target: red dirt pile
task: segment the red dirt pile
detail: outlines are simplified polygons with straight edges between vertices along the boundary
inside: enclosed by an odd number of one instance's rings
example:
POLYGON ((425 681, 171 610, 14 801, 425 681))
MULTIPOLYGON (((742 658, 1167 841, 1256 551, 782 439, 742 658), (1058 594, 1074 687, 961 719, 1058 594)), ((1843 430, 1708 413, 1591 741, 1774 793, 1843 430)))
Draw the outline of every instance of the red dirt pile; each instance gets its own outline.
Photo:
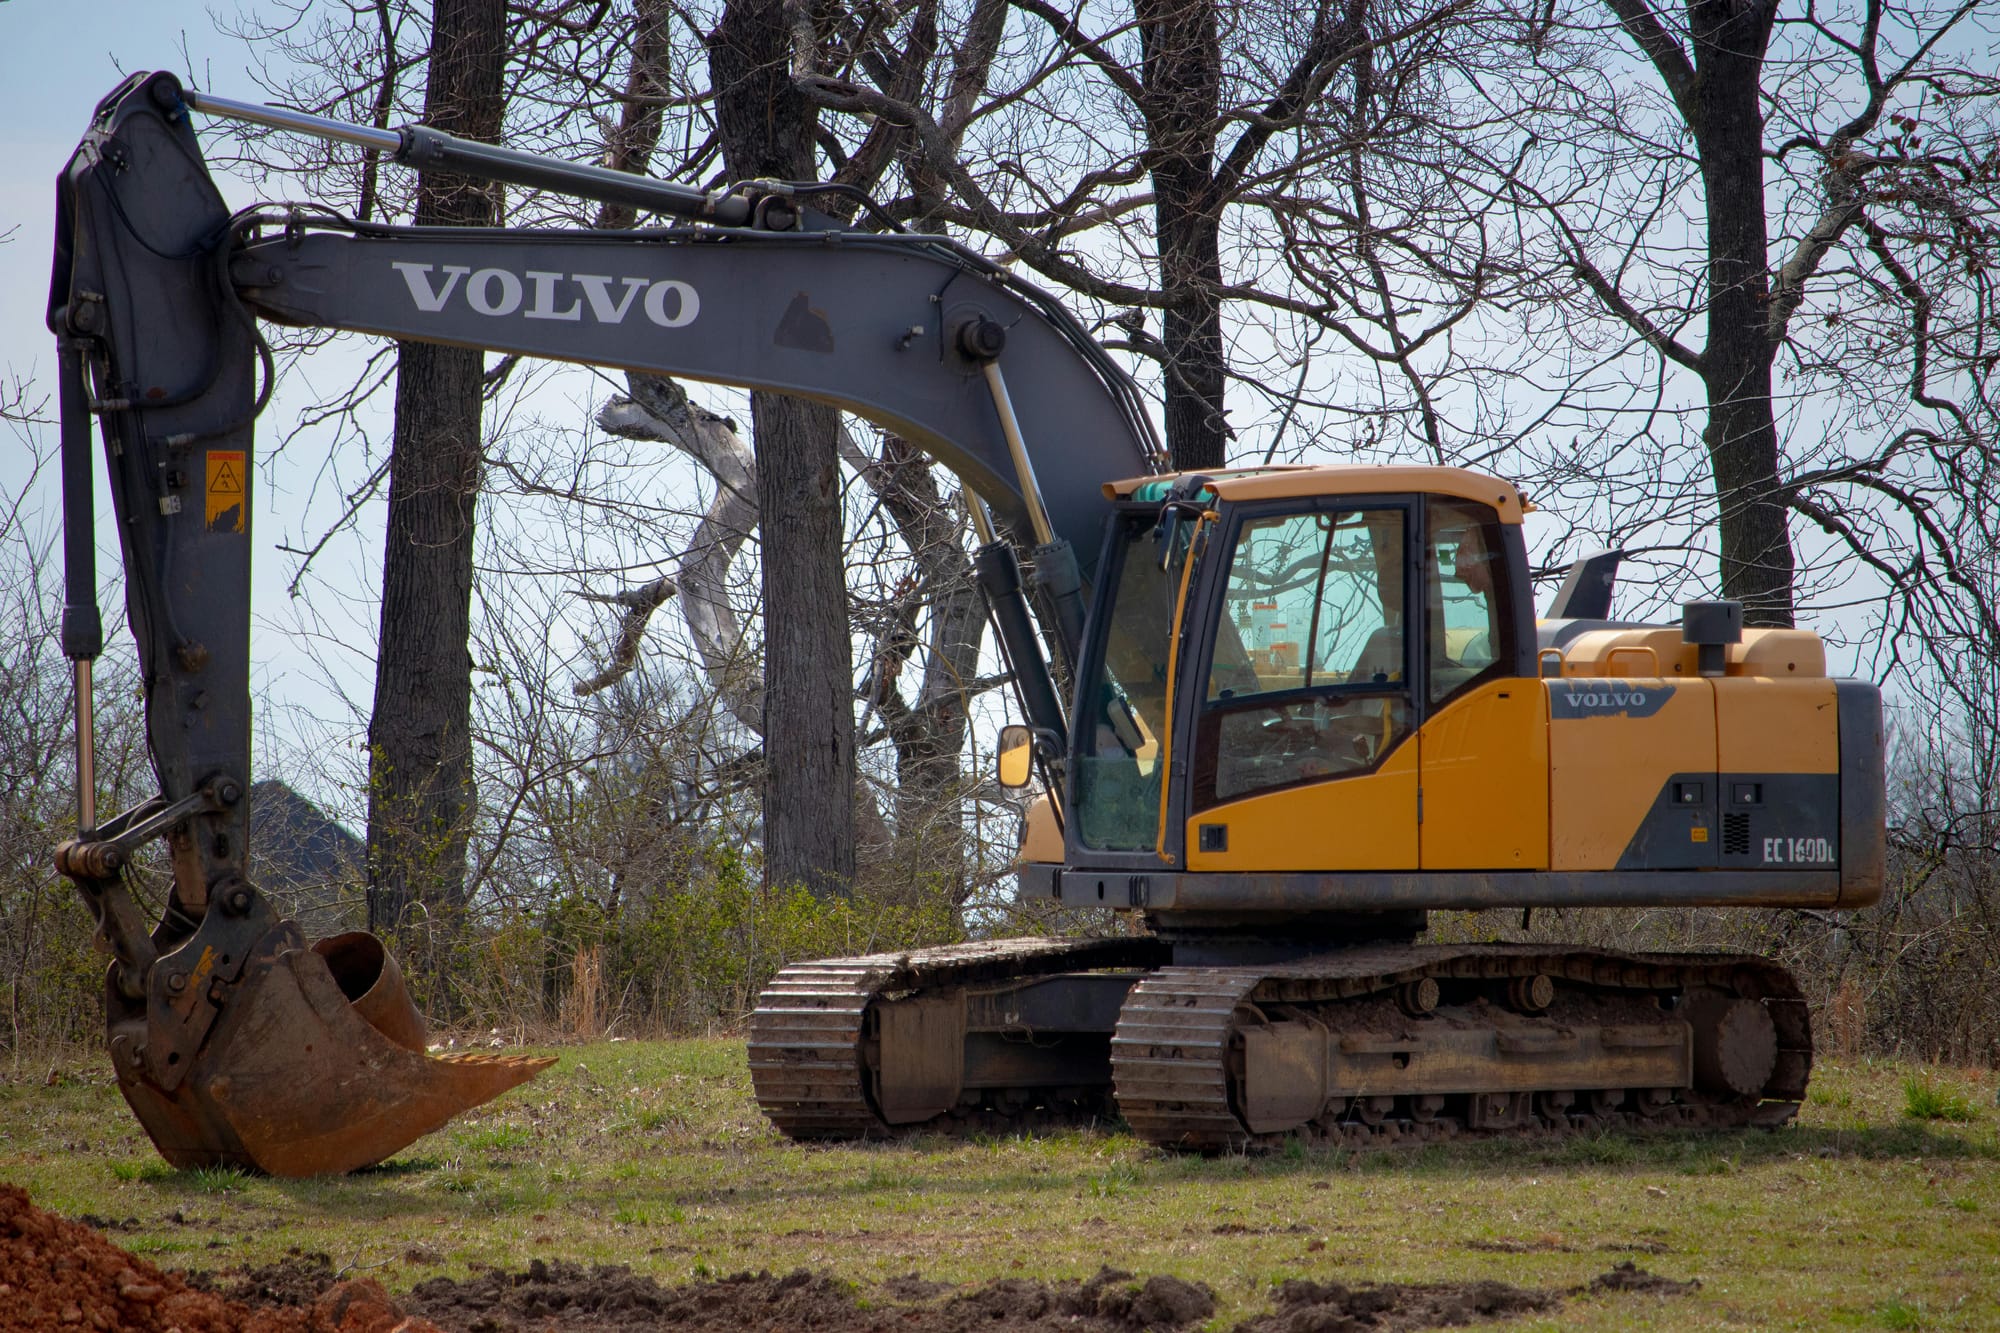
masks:
POLYGON ((432 1323, 406 1316, 371 1279, 344 1282, 327 1289, 309 1307, 255 1308, 199 1290, 116 1247, 89 1227, 38 1209, 16 1186, 0 1185, 0 1333, 44 1333, 48 1330, 96 1330, 107 1333, 317 1333, 440 1333, 432 1323))

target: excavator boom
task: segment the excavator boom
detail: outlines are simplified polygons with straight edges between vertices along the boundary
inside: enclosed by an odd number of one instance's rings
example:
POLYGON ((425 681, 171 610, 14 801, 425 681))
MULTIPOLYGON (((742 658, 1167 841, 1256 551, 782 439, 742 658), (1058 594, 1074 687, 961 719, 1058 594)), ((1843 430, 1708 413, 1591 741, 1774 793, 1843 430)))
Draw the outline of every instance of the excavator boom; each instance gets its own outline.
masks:
POLYGON ((57 865, 88 902, 115 957, 106 982, 107 1037, 122 1091, 164 1155, 177 1165, 231 1164, 284 1175, 345 1171, 376 1162, 458 1113, 530 1077, 548 1061, 427 1056, 424 1027, 380 941, 362 934, 309 944, 248 878, 250 547, 255 418, 270 395, 273 367, 257 319, 514 352, 804 395, 864 416, 927 450, 957 472, 1000 534, 979 561, 1031 718, 1051 733, 1064 725, 1047 658, 1067 669, 1078 653, 1107 477, 1156 471, 1162 460, 1136 388, 1055 299, 943 237, 848 232, 804 203, 829 187, 763 182, 714 193, 462 140, 419 126, 386 132, 189 92, 170 74, 140 74, 109 94, 59 182, 57 240, 47 320, 59 343, 66 575, 63 647, 78 676, 78 836, 57 851, 57 865), (302 205, 229 210, 208 174, 190 118, 201 111, 349 141, 410 164, 635 205, 685 222, 625 232, 427 229, 370 226, 302 205), (92 419, 103 433, 159 797, 100 821, 92 792, 90 665, 103 646, 95 601, 92 419), (175 883, 159 922, 145 922, 122 878, 141 845, 165 838, 175 883), (1012 545, 1032 546, 1035 577, 1024 592, 1012 545), (1036 601, 1047 642, 1029 626, 1026 597, 1036 601), (1012 398, 1007 375, 1033 392, 1012 398))

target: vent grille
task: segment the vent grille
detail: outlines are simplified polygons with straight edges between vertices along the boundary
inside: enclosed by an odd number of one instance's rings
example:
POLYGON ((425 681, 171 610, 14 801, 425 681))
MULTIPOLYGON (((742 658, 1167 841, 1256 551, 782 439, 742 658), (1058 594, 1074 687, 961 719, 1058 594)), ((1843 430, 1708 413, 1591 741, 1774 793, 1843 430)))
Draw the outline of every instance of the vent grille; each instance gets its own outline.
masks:
POLYGON ((1722 817, 1722 853, 1726 856, 1748 856, 1751 848, 1750 815, 1746 813, 1725 813, 1722 817))

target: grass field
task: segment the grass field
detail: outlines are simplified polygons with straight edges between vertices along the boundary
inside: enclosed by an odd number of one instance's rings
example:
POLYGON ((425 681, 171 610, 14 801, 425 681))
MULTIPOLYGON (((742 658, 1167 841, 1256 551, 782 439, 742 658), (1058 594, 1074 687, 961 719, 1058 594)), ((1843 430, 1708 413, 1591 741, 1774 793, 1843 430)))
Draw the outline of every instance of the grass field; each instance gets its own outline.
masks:
POLYGON ((1421 1282, 1493 1278, 1529 1287, 1575 1287, 1624 1258, 1669 1278, 1700 1278, 1700 1291, 1674 1299, 1624 1294, 1582 1297, 1509 1328, 2000 1328, 2000 1150, 1993 1074, 1821 1061, 1801 1123, 1786 1130, 1636 1139, 1593 1136, 1510 1144, 1461 1143, 1365 1154, 1298 1150, 1269 1157, 1206 1159, 1161 1155, 1116 1129, 964 1142, 937 1139, 851 1148, 797 1147, 774 1136, 754 1107, 740 1044, 727 1041, 629 1042, 570 1047, 540 1080, 415 1145, 381 1169, 349 1178, 296 1182, 165 1168, 130 1118, 100 1057, 16 1067, 0 1086, 0 1179, 23 1186, 45 1207, 119 1223, 114 1239, 166 1266, 217 1270, 274 1261, 292 1250, 319 1251, 396 1289, 482 1264, 518 1270, 534 1258, 627 1263, 668 1283, 744 1270, 814 1268, 867 1284, 913 1271, 938 1280, 1086 1276, 1103 1264, 1206 1281, 1219 1296, 1218 1329, 1265 1308, 1271 1283, 1286 1278, 1421 1282))

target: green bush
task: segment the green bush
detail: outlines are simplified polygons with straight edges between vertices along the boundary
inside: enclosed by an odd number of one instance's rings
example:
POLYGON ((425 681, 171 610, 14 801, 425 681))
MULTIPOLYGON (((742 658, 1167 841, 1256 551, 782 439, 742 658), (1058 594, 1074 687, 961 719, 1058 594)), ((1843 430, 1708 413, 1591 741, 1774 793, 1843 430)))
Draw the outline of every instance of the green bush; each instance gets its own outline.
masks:
POLYGON ((693 1031, 745 1014, 768 979, 786 964, 809 959, 911 948, 959 939, 961 934, 951 902, 941 893, 892 901, 865 897, 819 898, 800 885, 765 888, 757 880, 754 866, 733 852, 717 853, 704 872, 660 891, 605 925, 603 975, 620 1013, 672 1031, 693 1031))
POLYGON ((607 1029, 652 1033, 704 1032, 742 1018, 775 971, 800 960, 923 947, 964 938, 947 888, 819 899, 802 886, 763 887, 754 862, 734 848, 713 848, 687 863, 649 876, 645 890, 607 905, 591 894, 574 890, 556 895, 541 911, 508 911, 482 922, 465 922, 448 948, 436 940, 398 939, 410 979, 425 1012, 455 1024, 596 1034, 607 1029))

